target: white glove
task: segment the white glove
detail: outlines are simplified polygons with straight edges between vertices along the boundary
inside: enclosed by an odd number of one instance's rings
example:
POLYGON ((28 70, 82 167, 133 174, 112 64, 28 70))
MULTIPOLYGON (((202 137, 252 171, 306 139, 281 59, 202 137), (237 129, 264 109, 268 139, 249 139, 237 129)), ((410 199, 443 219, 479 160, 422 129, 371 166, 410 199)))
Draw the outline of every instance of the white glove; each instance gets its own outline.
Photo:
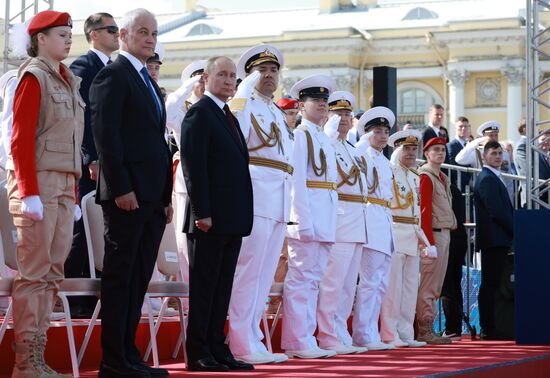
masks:
POLYGON ((363 143, 369 143, 370 145, 370 138, 374 135, 374 131, 369 131, 369 132, 365 134, 362 136, 361 137, 359 141, 363 141, 363 143))
POLYGON ((298 231, 299 235, 299 240, 301 241, 310 242, 308 241, 313 241, 314 237, 314 234, 313 229, 309 228, 301 230, 298 231))
POLYGON ((236 93, 234 98, 246 98, 246 99, 250 98, 257 84, 261 77, 260 71, 255 71, 242 80, 242 81, 239 85, 236 93))
POLYGON ((196 75, 184 81, 182 85, 175 92, 180 100, 180 101, 184 101, 188 99, 192 91, 195 84, 196 83, 201 79, 201 75, 196 75))
POLYGON ((438 255, 437 250, 435 246, 434 246, 431 245, 426 247, 426 257, 429 258, 433 259, 437 259, 438 255))
POLYGON ((336 139, 339 133, 338 134, 338 129, 341 118, 339 115, 335 114, 335 115, 331 116, 325 124, 324 127, 324 131, 327 136, 332 139, 336 139))
POLYGON ((43 218, 43 206, 39 196, 37 194, 32 196, 27 196, 22 199, 21 209, 23 216, 32 220, 37 221, 41 221, 43 218))
POLYGON ((82 216, 82 212, 80 206, 77 204, 75 204, 74 209, 74 221, 76 222, 80 220, 82 216))

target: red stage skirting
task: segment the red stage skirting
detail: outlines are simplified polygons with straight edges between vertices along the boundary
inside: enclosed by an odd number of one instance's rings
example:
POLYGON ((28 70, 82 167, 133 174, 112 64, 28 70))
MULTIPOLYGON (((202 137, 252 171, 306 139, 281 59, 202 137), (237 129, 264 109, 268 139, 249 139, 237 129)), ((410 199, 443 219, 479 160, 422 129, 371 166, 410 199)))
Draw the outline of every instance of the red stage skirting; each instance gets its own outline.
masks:
MULTIPOLYGON (((343 356, 322 360, 291 360, 284 364, 258 366, 254 372, 224 373, 188 373, 185 369, 181 352, 177 360, 171 360, 170 355, 179 334, 179 325, 173 322, 162 325, 159 335, 159 348, 162 365, 170 370, 172 377, 196 376, 273 377, 383 377, 455 376, 483 378, 499 377, 546 378, 550 377, 550 346, 519 346, 512 342, 472 341, 468 339, 448 345, 410 349, 406 348, 389 351, 370 351, 364 354, 343 356)), ((51 366, 66 373, 70 373, 70 360, 65 328, 61 327, 52 327, 48 335, 49 341, 46 353, 46 359, 51 366)), ((81 367, 81 377, 97 377, 97 367, 100 359, 99 336, 99 327, 96 327, 81 367)), ((0 377, 8 377, 13 363, 13 353, 10 347, 14 335, 9 329, 0 347, 0 377)), ((148 327, 145 323, 140 325, 138 333, 138 346, 144 350, 149 338, 148 327)), ((76 326, 75 331, 78 348, 84 334, 84 327, 76 326)), ((274 345, 279 345, 279 332, 275 332, 274 345)))

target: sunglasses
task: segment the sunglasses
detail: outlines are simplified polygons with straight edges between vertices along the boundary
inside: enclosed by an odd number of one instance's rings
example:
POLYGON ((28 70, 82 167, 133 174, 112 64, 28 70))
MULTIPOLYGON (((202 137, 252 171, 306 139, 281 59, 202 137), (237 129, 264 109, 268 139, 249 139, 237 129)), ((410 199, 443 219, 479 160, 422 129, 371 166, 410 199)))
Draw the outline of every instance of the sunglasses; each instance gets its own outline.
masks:
POLYGON ((105 30, 110 34, 115 34, 119 32, 119 30, 118 26, 111 25, 109 26, 104 26, 93 29, 94 31, 105 30))

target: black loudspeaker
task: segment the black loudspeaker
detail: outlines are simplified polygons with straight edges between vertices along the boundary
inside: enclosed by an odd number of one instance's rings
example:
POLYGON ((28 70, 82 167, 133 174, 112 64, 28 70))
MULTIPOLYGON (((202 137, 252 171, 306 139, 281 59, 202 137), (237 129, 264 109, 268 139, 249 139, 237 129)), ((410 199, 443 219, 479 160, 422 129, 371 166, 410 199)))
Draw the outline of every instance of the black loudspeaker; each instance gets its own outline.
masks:
MULTIPOLYGON (((373 106, 384 106, 390 109, 396 116, 396 121, 390 131, 390 135, 397 131, 397 87, 396 68, 385 66, 373 67, 373 106)), ((392 152, 391 148, 387 147, 383 150, 386 157, 390 158, 392 152)))

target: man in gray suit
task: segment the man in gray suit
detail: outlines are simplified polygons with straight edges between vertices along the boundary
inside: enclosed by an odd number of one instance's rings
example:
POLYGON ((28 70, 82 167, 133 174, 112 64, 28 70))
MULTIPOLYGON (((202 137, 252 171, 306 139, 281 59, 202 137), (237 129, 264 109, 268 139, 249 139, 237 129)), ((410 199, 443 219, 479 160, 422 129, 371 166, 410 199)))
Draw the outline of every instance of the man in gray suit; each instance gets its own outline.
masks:
MULTIPOLYGON (((513 153, 513 159, 519 176, 525 176, 526 174, 526 135, 526 120, 522 119, 519 124, 518 129, 521 136, 520 137, 516 144, 516 147, 513 153)), ((522 180, 520 183, 520 201, 521 207, 524 207, 526 203, 526 191, 525 184, 522 180)))

